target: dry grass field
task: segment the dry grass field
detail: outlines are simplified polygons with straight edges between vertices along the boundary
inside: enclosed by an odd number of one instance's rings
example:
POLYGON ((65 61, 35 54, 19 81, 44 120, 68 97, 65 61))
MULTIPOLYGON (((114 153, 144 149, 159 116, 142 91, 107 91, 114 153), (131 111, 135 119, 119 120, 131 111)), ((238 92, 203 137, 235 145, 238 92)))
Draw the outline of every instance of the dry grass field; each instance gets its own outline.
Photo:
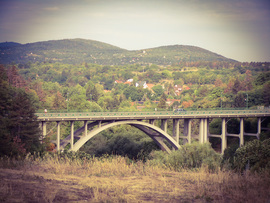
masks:
POLYGON ((137 162, 132 162, 126 158, 118 156, 112 156, 87 160, 53 157, 49 155, 42 159, 39 158, 35 159, 29 157, 22 161, 18 161, 10 159, 6 160, 0 160, 0 202, 90 202, 197 202, 262 202, 266 203, 270 201, 270 173, 266 171, 260 174, 253 174, 249 172, 242 174, 238 174, 227 171, 219 171, 215 173, 209 173, 207 169, 203 168, 196 171, 186 170, 176 172, 164 167, 150 165, 149 163, 137 162))

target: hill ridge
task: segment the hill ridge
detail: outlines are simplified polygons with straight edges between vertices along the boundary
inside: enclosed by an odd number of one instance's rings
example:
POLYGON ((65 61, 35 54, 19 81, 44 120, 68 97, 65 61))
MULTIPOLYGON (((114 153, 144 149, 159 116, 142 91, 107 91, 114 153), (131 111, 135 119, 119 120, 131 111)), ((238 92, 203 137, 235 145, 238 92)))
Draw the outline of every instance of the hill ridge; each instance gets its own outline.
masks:
POLYGON ((96 63, 102 65, 120 65, 137 63, 143 65, 147 64, 168 65, 176 64, 182 61, 194 62, 197 61, 218 61, 235 62, 235 60, 230 59, 205 49, 196 46, 186 45, 181 45, 177 44, 137 50, 128 50, 106 43, 94 40, 78 38, 72 39, 51 40, 22 44, 14 42, 8 42, 0 43, 0 63, 6 64, 13 63, 41 62, 45 61, 54 62, 59 62, 73 64, 85 62, 90 63, 96 63))

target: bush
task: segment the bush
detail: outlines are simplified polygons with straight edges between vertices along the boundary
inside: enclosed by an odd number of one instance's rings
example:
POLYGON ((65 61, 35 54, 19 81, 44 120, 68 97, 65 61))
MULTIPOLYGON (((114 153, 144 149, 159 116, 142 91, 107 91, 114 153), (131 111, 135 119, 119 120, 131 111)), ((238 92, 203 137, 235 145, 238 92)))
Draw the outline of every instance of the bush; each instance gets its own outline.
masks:
POLYGON ((238 171, 242 171, 246 169, 250 169, 253 172, 257 171, 258 172, 264 169, 270 170, 270 139, 267 139, 263 141, 258 140, 254 140, 250 142, 236 150, 234 164, 234 168, 238 171))
POLYGON ((161 152, 155 153, 152 155, 153 159, 149 162, 152 163, 157 164, 161 164, 174 170, 179 171, 183 169, 191 169, 203 167, 207 167, 210 171, 215 171, 219 168, 221 159, 220 155, 214 151, 210 144, 211 143, 201 144, 197 142, 193 142, 195 143, 185 145, 177 151, 174 151, 170 154, 166 156, 162 155, 161 152))
POLYGON ((222 169, 223 168, 230 169, 234 168, 235 155, 236 151, 239 147, 239 144, 237 143, 232 144, 230 147, 229 147, 225 149, 223 157, 221 164, 222 169))

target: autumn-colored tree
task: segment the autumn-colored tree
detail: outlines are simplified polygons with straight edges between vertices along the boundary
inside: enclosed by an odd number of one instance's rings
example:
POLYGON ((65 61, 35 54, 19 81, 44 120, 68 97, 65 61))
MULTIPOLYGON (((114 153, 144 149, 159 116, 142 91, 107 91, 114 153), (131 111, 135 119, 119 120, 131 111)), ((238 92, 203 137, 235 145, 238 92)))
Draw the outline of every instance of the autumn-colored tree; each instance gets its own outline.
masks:
POLYGON ((223 83, 221 79, 220 78, 216 78, 215 82, 214 83, 215 86, 218 87, 222 86, 223 83))
POLYGON ((34 84, 33 82, 32 88, 34 89, 38 96, 40 101, 43 103, 46 101, 46 94, 44 90, 43 91, 42 83, 40 82, 35 82, 34 84))
POLYGON ((55 96, 54 97, 52 106, 53 104, 53 109, 65 109, 66 107, 66 103, 65 99, 59 91, 58 90, 55 96))
POLYGON ((25 88, 23 89, 28 90, 28 87, 25 80, 19 75, 17 70, 16 66, 13 65, 12 67, 8 68, 7 72, 8 80, 9 84, 14 87, 19 88, 25 88))
POLYGON ((231 93, 233 88, 235 79, 234 78, 230 78, 226 88, 225 87, 224 93, 231 93))
POLYGON ((183 101, 182 103, 182 105, 184 108, 188 108, 192 106, 194 102, 191 100, 187 101, 183 101))
POLYGON ((233 94, 237 94, 239 90, 240 92, 241 88, 241 84, 238 78, 237 77, 232 88, 232 92, 233 94))
POLYGON ((252 82, 253 82, 252 78, 252 74, 250 70, 247 70, 245 74, 246 76, 245 77, 244 84, 243 84, 246 91, 248 91, 252 89, 252 82))

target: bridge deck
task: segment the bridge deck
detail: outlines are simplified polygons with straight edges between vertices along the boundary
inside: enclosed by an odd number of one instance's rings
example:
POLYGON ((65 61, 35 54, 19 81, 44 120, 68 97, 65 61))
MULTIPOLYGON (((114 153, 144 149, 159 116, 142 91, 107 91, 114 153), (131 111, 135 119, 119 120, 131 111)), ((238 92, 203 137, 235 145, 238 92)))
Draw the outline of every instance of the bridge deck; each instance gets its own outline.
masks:
POLYGON ((184 111, 180 112, 164 111, 142 112, 81 112, 73 113, 75 112, 59 113, 35 113, 39 121, 67 121, 76 120, 80 121, 87 120, 127 120, 150 119, 160 119, 193 118, 193 119, 200 118, 223 118, 228 117, 232 118, 239 117, 270 117, 270 109, 261 109, 259 110, 219 110, 197 111, 184 111))

